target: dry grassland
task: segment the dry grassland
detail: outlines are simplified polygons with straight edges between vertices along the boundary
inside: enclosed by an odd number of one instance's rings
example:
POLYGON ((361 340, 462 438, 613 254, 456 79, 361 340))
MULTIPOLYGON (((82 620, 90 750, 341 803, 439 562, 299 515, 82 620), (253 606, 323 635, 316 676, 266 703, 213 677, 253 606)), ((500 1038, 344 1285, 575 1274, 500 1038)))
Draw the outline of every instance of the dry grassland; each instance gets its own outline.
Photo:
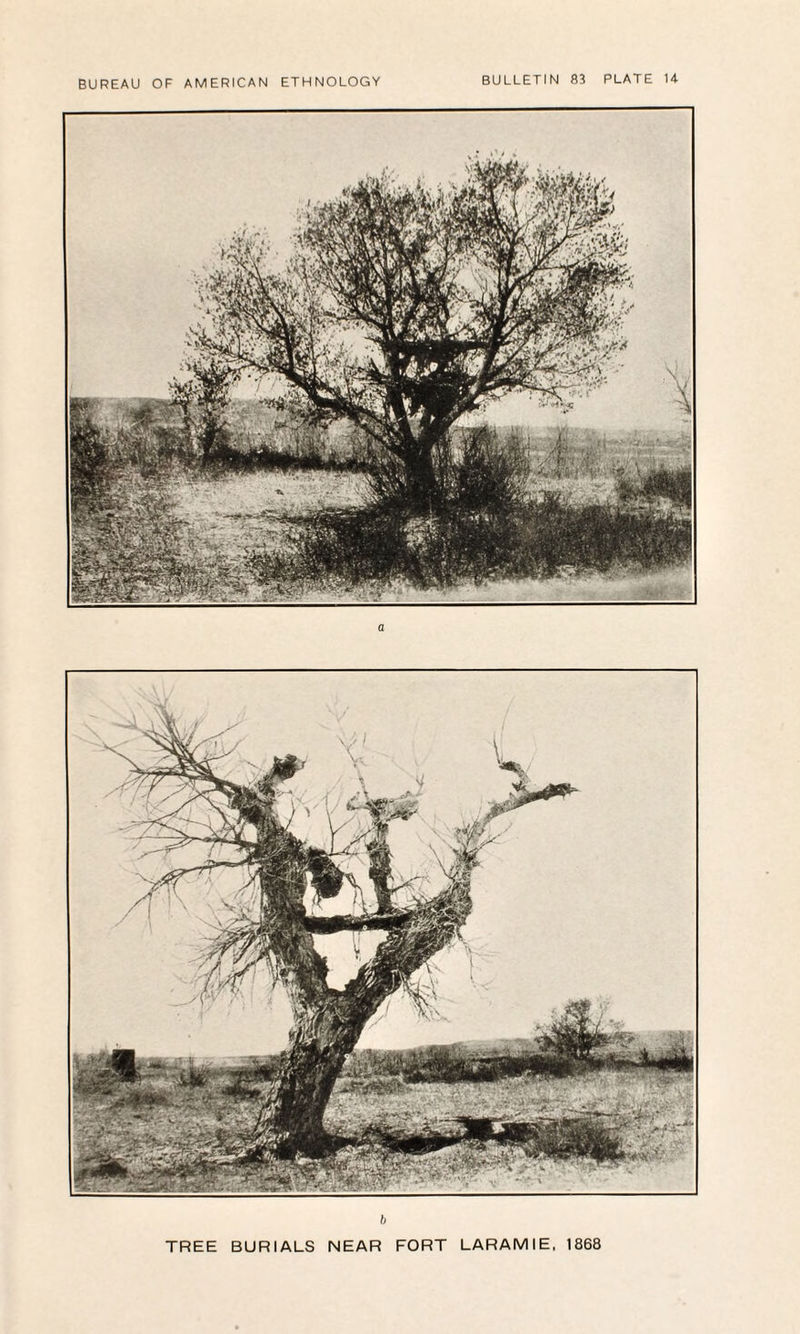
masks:
POLYGON ((620 1064, 559 1078, 527 1074, 485 1083, 407 1083, 398 1075, 340 1078, 325 1123, 342 1145, 325 1159, 289 1162, 229 1163, 218 1161, 239 1149, 252 1128, 264 1083, 215 1067, 198 1086, 180 1084, 173 1071, 146 1069, 138 1082, 123 1086, 114 1077, 91 1080, 76 1078, 73 1093, 74 1189, 80 1193, 274 1194, 299 1193, 591 1193, 688 1192, 693 1190, 693 1080, 690 1072, 620 1064), (508 1134, 497 1139, 491 1127, 508 1127, 508 1134))

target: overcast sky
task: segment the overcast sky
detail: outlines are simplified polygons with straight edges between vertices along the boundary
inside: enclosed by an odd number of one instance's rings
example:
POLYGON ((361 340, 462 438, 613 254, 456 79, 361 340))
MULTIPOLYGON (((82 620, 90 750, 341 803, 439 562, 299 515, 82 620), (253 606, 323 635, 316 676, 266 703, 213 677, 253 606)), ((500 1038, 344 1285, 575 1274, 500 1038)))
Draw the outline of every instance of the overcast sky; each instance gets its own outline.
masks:
MULTIPOLYGON (((217 243, 243 224, 266 228, 279 255, 285 249, 300 202, 330 198, 365 174, 390 167, 403 178, 439 182, 458 175, 467 157, 476 150, 514 152, 532 165, 604 176, 616 195, 616 216, 628 236, 634 307, 625 324, 629 343, 622 368, 588 399, 577 401, 571 420, 585 426, 672 429, 682 426, 663 363, 691 367, 691 196, 689 112, 678 109, 632 111, 360 113, 239 113, 71 116, 67 132, 67 189, 70 392, 77 396, 167 396, 167 381, 179 371, 185 331, 194 318, 192 275, 212 256, 217 243)), ((493 418, 545 427, 558 420, 553 410, 516 395, 491 408, 493 418)))
MULTIPOLYGON (((259 993, 243 1005, 220 1002, 204 1016, 191 1000, 188 962, 196 928, 190 913, 155 908, 151 932, 141 912, 114 926, 142 888, 130 868, 130 847, 120 831, 131 815, 111 791, 124 775, 120 761, 80 740, 87 721, 158 681, 175 687, 174 705, 190 714, 208 705, 210 731, 246 712, 241 754, 259 764, 290 751, 307 758, 302 787, 311 796, 343 777, 345 798, 355 783, 330 725, 330 701, 349 706, 352 727, 367 732, 372 748, 413 769, 412 737, 419 757, 426 755, 423 815, 453 825, 485 801, 506 795, 509 777, 496 768, 491 742, 507 711, 505 754, 529 762, 535 785, 568 781, 580 790, 570 797, 520 809, 500 844, 489 849, 473 881, 475 906, 465 933, 478 952, 474 987, 463 950, 439 957, 442 1021, 422 1022, 404 999, 393 1000, 383 1018, 367 1029, 360 1045, 386 1047, 525 1035, 552 1007, 576 995, 611 994, 615 1012, 631 1029, 692 1028, 694 1013, 695 797, 694 680, 688 672, 274 672, 270 673, 72 674, 70 690, 70 902, 73 1047, 83 1051, 116 1044, 135 1047, 142 1055, 246 1055, 278 1050, 288 1036, 289 1010, 279 997, 269 1007, 259 993)), ((391 827, 401 872, 417 871, 429 856, 430 829, 419 821, 391 827)), ((375 791, 390 795, 407 789, 408 776, 377 757, 368 771, 375 791)), ((341 986, 354 967, 349 935, 330 944, 331 983, 341 986)), ((365 954, 376 941, 361 941, 365 954)))

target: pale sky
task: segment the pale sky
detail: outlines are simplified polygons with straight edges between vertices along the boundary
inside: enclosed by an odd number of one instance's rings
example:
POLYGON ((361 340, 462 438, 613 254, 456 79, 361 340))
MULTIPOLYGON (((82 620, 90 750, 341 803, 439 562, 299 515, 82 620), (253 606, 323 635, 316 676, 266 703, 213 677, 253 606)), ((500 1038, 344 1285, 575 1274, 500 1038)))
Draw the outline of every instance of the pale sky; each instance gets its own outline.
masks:
MULTIPOLYGON (((478 952, 476 989, 461 949, 438 956, 442 1021, 423 1022, 404 999, 395 999, 363 1035, 361 1046, 394 1047, 468 1039, 525 1036, 555 1006, 576 995, 611 994, 616 1015, 631 1029, 694 1028, 695 854, 694 677, 685 672, 313 672, 70 674, 70 903, 73 1048, 82 1052, 110 1045, 134 1046, 141 1055, 243 1056, 279 1050, 288 1034, 288 1007, 277 996, 269 1006, 258 992, 244 1003, 220 1001, 203 1016, 191 997, 187 966, 195 925, 189 913, 155 907, 151 932, 142 912, 114 926, 140 891, 121 829, 131 816, 111 791, 124 775, 120 761, 81 740, 87 721, 153 684, 175 685, 174 705, 191 713, 207 706, 211 731, 246 711, 241 754, 258 763, 290 751, 307 758, 302 787, 309 796, 323 791, 344 774, 344 796, 355 790, 352 773, 330 727, 329 702, 347 705, 353 730, 366 731, 372 748, 413 769, 412 736, 426 776, 421 812, 428 822, 457 823, 485 800, 506 796, 509 776, 496 768, 491 742, 507 711, 504 753, 531 766, 534 784, 569 781, 579 793, 519 810, 501 842, 488 851, 473 881, 475 907, 464 932, 478 952)), ((426 860, 430 831, 423 823, 391 826, 398 869, 410 874, 426 860)), ((349 936, 316 939, 329 955, 332 985, 342 985, 355 966, 349 936)), ((410 786, 407 775, 378 757, 370 764, 369 779, 378 794, 395 795, 410 786)), ((380 937, 361 939, 362 959, 380 937)))
MULTIPOLYGON (((689 111, 672 108, 663 110, 476 112, 122 114, 70 116, 67 121, 67 190, 70 393, 76 396, 166 397, 168 380, 179 371, 185 332, 195 317, 191 276, 211 258, 217 243, 243 224, 267 229, 279 256, 285 250, 300 202, 331 198, 364 175, 389 167, 409 181, 423 175, 432 183, 458 176, 468 156, 476 150, 514 152, 532 165, 604 176, 616 195, 616 218, 629 238, 628 258, 634 281, 626 330, 629 344, 621 369, 587 400, 577 399, 570 421, 581 427, 673 430, 682 426, 663 363, 691 368, 691 196, 689 111)), ((552 408, 515 395, 490 409, 494 420, 548 427, 558 420, 552 408)))

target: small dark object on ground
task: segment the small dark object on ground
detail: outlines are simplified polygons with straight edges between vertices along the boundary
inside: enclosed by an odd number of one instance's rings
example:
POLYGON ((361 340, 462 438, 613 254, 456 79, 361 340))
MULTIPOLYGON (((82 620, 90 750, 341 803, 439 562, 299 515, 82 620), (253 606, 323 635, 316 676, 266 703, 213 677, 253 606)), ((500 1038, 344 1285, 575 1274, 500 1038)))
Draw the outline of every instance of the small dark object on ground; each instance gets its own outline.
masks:
POLYGON ((132 1081, 136 1079, 135 1054, 135 1049, 115 1048, 111 1054, 111 1066, 115 1073, 123 1080, 132 1081))
POLYGON ((385 1138, 385 1146, 395 1151, 410 1154, 423 1154, 435 1152, 461 1142, 463 1136, 425 1135, 420 1135, 401 1138, 385 1138))
POLYGON ((91 1174, 104 1177, 127 1176, 128 1170, 123 1164, 112 1158, 100 1160, 90 1165, 91 1174))

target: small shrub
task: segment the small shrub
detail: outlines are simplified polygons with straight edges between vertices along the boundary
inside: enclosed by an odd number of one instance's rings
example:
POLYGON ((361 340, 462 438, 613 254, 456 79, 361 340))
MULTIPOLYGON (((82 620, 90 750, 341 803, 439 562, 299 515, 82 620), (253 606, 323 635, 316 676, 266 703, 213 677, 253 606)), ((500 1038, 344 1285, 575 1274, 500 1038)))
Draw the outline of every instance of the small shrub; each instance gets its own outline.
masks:
POLYGON ((307 472, 314 471, 345 472, 360 471, 359 465, 350 458, 331 455, 327 456, 317 449, 303 454, 262 444, 250 450, 227 445, 224 440, 215 447, 213 454, 204 463, 204 471, 211 476, 233 472, 246 473, 262 470, 281 470, 285 472, 307 472))
POLYGON ((525 1153, 529 1156, 556 1158, 589 1157, 597 1161, 612 1161, 622 1156, 619 1138, 592 1117, 537 1122, 529 1125, 527 1137, 523 1145, 525 1153))
POLYGON ((220 1085, 222 1094, 239 1099, 249 1099, 261 1097, 261 1089, 250 1082, 245 1071, 238 1070, 220 1085))
POLYGON ((343 578, 358 582, 390 578, 399 574, 419 580, 421 572, 407 544, 404 518, 397 509, 376 507, 360 511, 338 512, 318 516, 298 537, 295 548, 295 561, 304 575, 343 578))
POLYGON ((128 1176, 128 1168, 116 1159, 112 1158, 102 1158, 100 1159, 92 1159, 76 1164, 75 1168, 74 1177, 76 1184, 83 1184, 95 1177, 108 1178, 128 1176))
POLYGON ((425 1064, 418 1068, 408 1071, 404 1077, 406 1083, 449 1083, 468 1082, 473 1083, 494 1082, 503 1077, 491 1060, 464 1061, 460 1059, 433 1064, 425 1064))
POLYGON ((469 436, 454 469, 452 502, 455 509, 468 512, 481 511, 496 514, 509 512, 526 500, 530 481, 530 455, 524 447, 512 440, 500 445, 495 433, 484 427, 469 436))
POLYGON ((110 453, 115 461, 127 463, 136 468, 143 477, 151 477, 158 471, 163 459, 162 450, 151 426, 147 421, 141 422, 134 421, 120 426, 110 447, 110 453))
POLYGON ((549 577, 563 570, 605 572, 619 564, 648 570, 689 559, 691 548, 691 526, 666 514, 628 512, 616 506, 597 504, 570 506, 552 492, 508 510, 469 512, 457 509, 443 514, 413 517, 390 505, 319 515, 297 533, 291 555, 252 554, 251 562, 257 576, 265 581, 283 580, 320 581, 348 586, 402 580, 418 588, 447 587, 457 582, 549 577))
POLYGON ((109 1052, 106 1050, 84 1056, 74 1055, 73 1060, 73 1069, 72 1082, 73 1092, 77 1094, 106 1095, 116 1092, 120 1085, 120 1079, 111 1067, 109 1052))
POLYGON ((659 1070, 690 1071, 693 1069, 693 1057, 689 1054, 681 1056, 676 1056, 668 1055, 657 1059, 654 1063, 659 1070))
POLYGON ((614 467, 614 479, 617 498, 620 504, 625 504, 640 498, 642 494, 642 485, 641 478, 637 471, 631 471, 624 463, 614 467))
MULTIPOLYGON (((408 506, 408 486, 405 469, 402 461, 390 453, 381 451, 369 458, 366 469, 368 488, 372 503, 370 508, 375 511, 402 513, 408 506)), ((435 495, 432 499, 432 506, 438 508, 441 488, 441 484, 437 477, 435 495)))
POLYGON ((76 406, 71 409, 69 419, 70 475, 71 486, 74 493, 89 493, 96 487, 109 460, 108 438, 87 408, 76 406))
MULTIPOLYGON (((530 481, 530 455, 524 445, 513 435, 502 441, 497 432, 485 425, 463 434, 459 440, 449 435, 438 442, 433 451, 432 462, 433 481, 424 514, 441 516, 472 512, 497 513, 506 511, 523 502, 527 495, 530 481)), ((409 485, 403 461, 388 452, 380 452, 370 459, 367 466, 368 479, 376 507, 380 510, 395 510, 407 516, 412 513, 409 503, 409 485)))
POLYGON ((664 497, 679 505, 687 508, 691 506, 693 493, 692 482, 692 470, 689 466, 678 468, 661 467, 652 471, 642 482, 642 491, 645 496, 664 497))
POLYGON ((126 1106, 134 1109, 141 1108, 148 1108, 167 1105, 170 1101, 170 1096, 168 1091, 161 1087, 155 1087, 145 1084, 127 1085, 119 1094, 112 1105, 117 1107, 126 1106))
POLYGON ((210 1066, 206 1063, 197 1062, 191 1054, 187 1059, 186 1064, 179 1070, 177 1082, 184 1087, 201 1087, 207 1084, 210 1073, 210 1066))
POLYGON ((667 1051, 655 1062, 658 1068, 664 1070, 689 1071, 693 1070, 694 1064, 694 1056, 692 1039, 677 1035, 671 1042, 667 1051))
POLYGON ((544 572, 554 574, 561 566, 606 571, 617 563, 648 569, 688 559, 691 551, 689 526, 666 515, 628 513, 614 506, 597 504, 573 507, 567 505, 557 497, 550 495, 543 498, 535 518, 535 528, 531 534, 528 561, 539 563, 544 572))
POLYGON ((304 453, 295 453, 268 447, 261 447, 247 457, 252 468, 283 468, 289 470, 316 470, 341 472, 358 470, 359 465, 350 458, 331 455, 326 456, 317 448, 304 453))
POLYGON ((558 1078, 564 1078, 574 1074, 583 1072, 583 1067, 570 1057, 554 1053, 539 1053, 526 1058, 526 1073, 535 1077, 558 1078))
POLYGON ((253 1069, 254 1076, 263 1081, 271 1081, 276 1075, 281 1058, 277 1055, 263 1058, 263 1059, 254 1064, 253 1069))
POLYGON ((654 467, 647 471, 636 468, 632 471, 629 465, 620 465, 615 470, 615 481, 617 497, 621 505, 635 501, 665 499, 684 508, 691 508, 693 491, 692 470, 690 466, 672 467, 664 466, 654 467))
POLYGON ((509 1078, 528 1076, 562 1077, 575 1073, 577 1063, 568 1058, 552 1054, 530 1054, 487 1056, 469 1059, 444 1053, 440 1056, 424 1058, 419 1065, 404 1069, 403 1078, 406 1083, 451 1083, 464 1082, 475 1083, 494 1082, 509 1078))

